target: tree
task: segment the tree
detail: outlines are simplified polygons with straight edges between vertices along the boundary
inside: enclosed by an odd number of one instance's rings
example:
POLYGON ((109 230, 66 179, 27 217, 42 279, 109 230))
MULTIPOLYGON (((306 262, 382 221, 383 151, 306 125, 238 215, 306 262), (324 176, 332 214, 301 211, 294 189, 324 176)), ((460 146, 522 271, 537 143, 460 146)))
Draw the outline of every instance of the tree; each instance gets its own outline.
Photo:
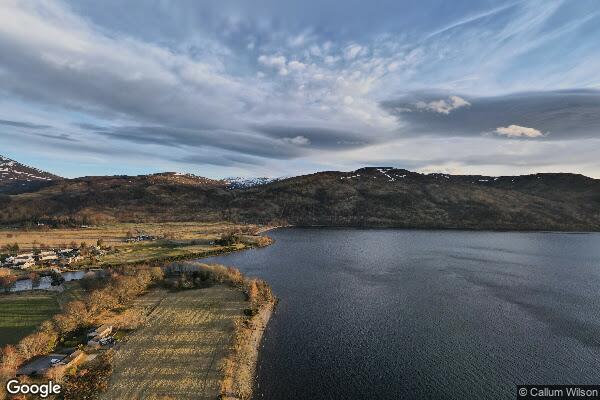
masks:
POLYGON ((2 247, 2 250, 10 255, 14 256, 18 254, 19 250, 19 246, 18 243, 15 242, 14 244, 7 244, 2 247))
POLYGON ((82 301, 77 300, 67 303, 62 314, 56 315, 53 319, 55 325, 61 334, 69 333, 75 330, 79 327, 88 324, 90 317, 90 313, 85 305, 82 301))
POLYGON ((90 314, 84 302, 79 300, 75 300, 66 304, 65 309, 65 315, 71 318, 76 321, 78 321, 82 324, 84 324, 88 321, 90 314))
POLYGON ((40 280, 40 276, 36 273, 35 272, 31 272, 28 276, 32 283, 32 287, 38 286, 40 280))
POLYGON ((104 289, 100 289, 92 292, 89 297, 87 301, 88 308, 92 314, 95 314, 105 310, 109 310, 118 307, 118 301, 116 297, 111 294, 109 290, 104 289))
POLYGON ((53 321, 54 323, 61 334, 65 334, 74 331, 78 326, 79 321, 74 320, 68 316, 61 314, 54 316, 53 321))
POLYGON ((38 355, 45 354, 51 351, 55 348, 58 338, 57 334, 55 332, 41 331, 37 331, 25 337, 18 343, 17 348, 23 358, 28 359, 32 358, 38 355))
POLYGON ((16 371, 23 360, 21 356, 15 347, 11 345, 7 345, 1 350, 0 355, 1 360, 0 365, 0 376, 3 378, 14 376, 16 371))
POLYGON ((0 276, 0 288, 3 288, 4 290, 8 290, 11 289, 16 282, 17 280, 16 276, 12 275, 2 275, 4 276, 0 276))

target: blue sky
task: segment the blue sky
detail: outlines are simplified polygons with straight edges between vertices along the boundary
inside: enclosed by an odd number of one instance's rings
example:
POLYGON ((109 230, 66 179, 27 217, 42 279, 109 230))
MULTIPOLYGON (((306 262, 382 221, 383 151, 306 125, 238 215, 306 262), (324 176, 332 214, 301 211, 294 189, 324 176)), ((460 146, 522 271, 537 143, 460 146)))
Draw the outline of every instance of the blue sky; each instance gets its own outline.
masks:
POLYGON ((20 1, 0 1, 0 154, 67 177, 112 174, 138 174, 161 171, 183 171, 211 177, 240 176, 285 176, 324 170, 350 170, 365 166, 390 166, 426 172, 473 173, 497 175, 563 171, 600 177, 600 17, 598 1, 353 1, 196 1, 176 0, 118 1, 20 1))

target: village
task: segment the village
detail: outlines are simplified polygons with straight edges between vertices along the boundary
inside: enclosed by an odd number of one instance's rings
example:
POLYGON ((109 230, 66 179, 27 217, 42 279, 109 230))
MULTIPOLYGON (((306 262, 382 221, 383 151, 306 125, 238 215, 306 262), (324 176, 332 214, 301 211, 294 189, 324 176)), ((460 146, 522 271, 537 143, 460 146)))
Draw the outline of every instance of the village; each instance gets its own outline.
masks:
POLYGON ((0 255, 0 267, 4 267, 9 268, 25 270, 37 267, 46 268, 59 268, 66 269, 73 264, 84 259, 84 256, 98 257, 107 254, 107 250, 98 245, 89 247, 53 249, 49 250, 35 250, 28 252, 20 253, 13 255, 0 255))
MULTIPOLYGON (((83 241, 79 246, 74 242, 68 247, 58 247, 53 249, 43 248, 35 248, 25 252, 19 253, 19 249, 17 245, 6 245, 0 251, 0 267, 24 270, 36 268, 67 269, 74 264, 87 258, 97 261, 100 257, 109 253, 112 247, 103 246, 102 240, 98 240, 97 244, 89 246, 83 241)), ((159 237, 146 234, 140 234, 127 237, 124 241, 126 243, 136 243, 141 242, 156 241, 159 237)))

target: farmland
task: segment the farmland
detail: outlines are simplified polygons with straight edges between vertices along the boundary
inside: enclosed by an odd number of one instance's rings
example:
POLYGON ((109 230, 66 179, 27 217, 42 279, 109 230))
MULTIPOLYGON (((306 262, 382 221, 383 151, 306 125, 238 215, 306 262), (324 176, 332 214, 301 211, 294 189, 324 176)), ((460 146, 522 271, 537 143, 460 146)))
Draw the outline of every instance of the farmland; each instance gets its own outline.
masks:
POLYGON ((138 299, 134 307, 143 309, 147 316, 145 325, 128 336, 125 342, 120 344, 113 361, 114 367, 108 390, 101 398, 108 399, 118 398, 139 399, 166 398, 189 399, 213 399, 218 398, 222 376, 220 368, 227 353, 236 320, 242 316, 244 307, 248 305, 241 290, 220 285, 207 288, 170 292, 163 290, 156 290, 138 299))
POLYGON ((48 319, 60 311, 56 293, 43 291, 45 292, 35 292, 0 295, 0 346, 17 343, 20 338, 34 331, 44 320, 48 319))
POLYGON ((179 259, 187 259, 198 258, 217 253, 244 249, 246 245, 241 243, 230 246, 221 246, 207 243, 203 244, 199 244, 196 240, 186 241, 160 240, 146 243, 137 243, 126 246, 122 246, 115 252, 101 258, 97 263, 99 266, 126 264, 131 264, 145 262, 154 262, 169 261, 179 259))
POLYGON ((64 291, 60 292, 56 291, 34 291, 0 294, 0 346, 17 343, 21 338, 32 332, 44 321, 51 318, 54 315, 60 312, 62 306, 69 301, 77 299, 81 297, 83 290, 78 282, 72 281, 64 284, 64 291))
POLYGON ((238 225, 227 223, 181 222, 166 222, 164 223, 117 223, 87 227, 67 228, 51 228, 43 226, 29 229, 20 229, 4 227, 0 229, 0 247, 10 244, 17 243, 22 251, 38 247, 66 247, 72 242, 79 244, 84 242, 89 246, 94 245, 101 239, 104 245, 115 247, 130 246, 125 239, 131 235, 144 234, 176 241, 187 242, 194 240, 208 242, 217 238, 225 231, 239 229, 249 232, 257 228, 252 225, 238 225))

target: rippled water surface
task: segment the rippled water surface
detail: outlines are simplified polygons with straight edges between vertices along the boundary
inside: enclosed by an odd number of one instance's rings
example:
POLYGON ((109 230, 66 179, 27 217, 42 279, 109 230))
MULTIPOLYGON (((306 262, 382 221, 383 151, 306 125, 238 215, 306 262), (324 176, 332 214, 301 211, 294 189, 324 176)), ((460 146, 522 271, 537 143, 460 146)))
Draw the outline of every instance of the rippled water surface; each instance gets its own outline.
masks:
POLYGON ((217 257, 209 260, 236 266, 249 275, 261 277, 269 281, 281 301, 266 333, 259 361, 256 399, 319 399, 476 398, 481 399, 516 398, 516 383, 600 383, 600 234, 586 234, 326 229, 281 229, 269 233, 277 242, 270 247, 217 257))

